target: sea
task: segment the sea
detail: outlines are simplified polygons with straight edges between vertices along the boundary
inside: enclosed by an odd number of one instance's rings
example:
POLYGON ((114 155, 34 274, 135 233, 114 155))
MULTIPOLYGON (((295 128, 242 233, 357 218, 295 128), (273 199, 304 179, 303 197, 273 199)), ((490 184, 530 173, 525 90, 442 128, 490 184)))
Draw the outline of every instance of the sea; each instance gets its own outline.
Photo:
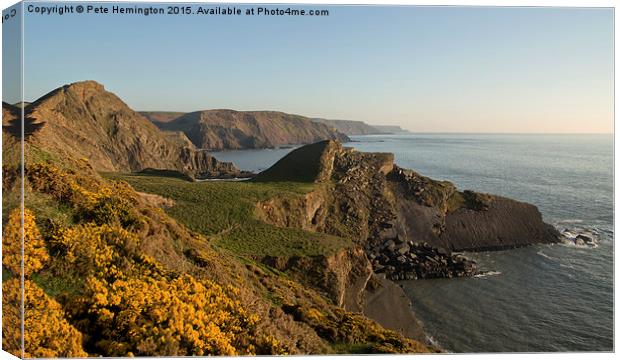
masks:
MULTIPOLYGON (((451 181, 460 188, 501 195, 535 204, 540 210, 544 219, 567 236, 564 242, 551 245, 538 245, 506 251, 467 253, 463 255, 476 260, 483 275, 467 278, 401 281, 402 286, 431 341, 447 352, 466 353, 495 352, 559 352, 614 351, 613 332, 614 317, 613 296, 614 275, 613 172, 613 135, 497 135, 455 134, 355 135, 347 145, 366 152, 392 152, 399 166, 412 169, 434 179, 451 181), (583 244, 572 241, 579 233, 595 240, 593 244, 583 244)), ((263 171, 292 149, 281 149, 228 151, 213 154, 220 160, 231 161, 244 170, 263 171)))

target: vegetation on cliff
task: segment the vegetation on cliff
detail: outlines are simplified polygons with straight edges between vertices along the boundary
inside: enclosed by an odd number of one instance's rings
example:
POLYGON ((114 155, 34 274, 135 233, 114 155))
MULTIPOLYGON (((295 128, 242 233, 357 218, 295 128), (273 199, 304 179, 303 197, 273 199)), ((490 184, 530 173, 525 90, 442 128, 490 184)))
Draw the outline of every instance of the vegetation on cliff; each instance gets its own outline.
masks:
POLYGON ((24 281, 23 285, 24 305, 24 339, 25 347, 23 357, 82 357, 86 355, 81 346, 82 334, 69 324, 60 305, 53 299, 49 297, 31 280, 46 264, 49 258, 46 248, 40 233, 35 223, 33 213, 28 209, 24 209, 22 229, 22 212, 18 207, 11 212, 4 227, 3 238, 3 267, 9 279, 3 282, 3 349, 18 356, 22 356, 21 341, 21 320, 22 286, 20 279, 22 272, 21 252, 22 234, 23 228, 24 260, 24 281))
POLYGON ((167 177, 147 176, 136 173, 105 173, 106 177, 125 181, 139 192, 157 194, 172 200, 174 205, 166 208, 166 212, 190 229, 202 234, 211 240, 217 246, 243 256, 259 258, 263 256, 312 256, 329 254, 352 245, 351 240, 291 227, 281 227, 265 223, 254 217, 255 205, 259 201, 275 198, 299 199, 315 187, 311 184, 300 182, 274 182, 270 183, 248 182, 225 182, 215 181, 193 182, 167 177))

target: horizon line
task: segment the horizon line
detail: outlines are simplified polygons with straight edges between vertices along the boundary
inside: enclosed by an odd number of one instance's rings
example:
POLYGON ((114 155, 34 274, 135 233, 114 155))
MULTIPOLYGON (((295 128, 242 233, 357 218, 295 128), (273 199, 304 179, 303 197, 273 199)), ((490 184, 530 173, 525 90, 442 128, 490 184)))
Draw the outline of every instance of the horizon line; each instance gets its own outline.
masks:
POLYGON ((430 131, 425 131, 419 132, 410 130, 406 133, 386 133, 378 134, 356 135, 349 135, 352 136, 362 136, 385 135, 410 135, 408 134, 417 135, 483 135, 613 135, 616 133, 592 132, 568 132, 564 133, 556 132, 460 132, 430 131))
MULTIPOLYGON (((179 113, 186 114, 205 111, 220 110, 226 110, 240 112, 277 112, 291 115, 304 117, 310 119, 319 119, 335 121, 351 121, 360 122, 369 126, 389 126, 398 127, 406 132, 400 133, 385 133, 361 135, 348 135, 352 136, 393 135, 403 135, 407 134, 420 135, 439 135, 443 134, 448 135, 614 135, 614 132, 474 132, 452 131, 417 131, 406 128, 402 125, 392 123, 374 124, 364 120, 346 119, 337 119, 330 117, 321 117, 304 115, 297 113, 290 113, 280 110, 240 110, 229 108, 213 108, 189 111, 161 110, 135 110, 128 104, 129 108, 138 113, 147 112, 158 113, 179 113)), ((32 101, 22 101, 15 103, 3 102, 14 106, 25 103, 31 105, 49 93, 49 92, 32 101)), ((105 90, 117 96, 115 93, 105 88, 106 86, 94 80, 85 80, 88 81, 94 81, 104 86, 105 90)), ((75 83, 66 84, 51 91, 52 92, 63 86, 75 84, 75 83)), ((123 102, 123 99, 119 97, 123 102)))

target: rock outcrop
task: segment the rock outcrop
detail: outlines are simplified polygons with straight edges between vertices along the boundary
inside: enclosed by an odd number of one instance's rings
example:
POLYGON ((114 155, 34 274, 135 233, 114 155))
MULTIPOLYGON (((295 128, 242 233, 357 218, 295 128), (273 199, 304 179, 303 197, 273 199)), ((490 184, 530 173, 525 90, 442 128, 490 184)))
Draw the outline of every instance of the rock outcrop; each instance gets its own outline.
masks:
MULTIPOLYGON (((204 151, 198 149, 181 133, 164 133, 145 118, 131 109, 119 98, 94 81, 85 81, 64 86, 51 92, 25 107, 25 132, 30 144, 61 157, 87 158, 97 171, 139 171, 147 168, 176 170, 194 177, 235 177, 240 172, 230 163, 220 162, 204 151)), ((13 120, 3 124, 3 131, 19 137, 19 117, 12 116, 13 120)), ((3 104, 3 113, 12 114, 16 108, 3 104)))
POLYGON ((292 257, 265 257, 262 262, 280 271, 285 272, 303 283, 313 287, 327 295, 336 305, 349 311, 361 312, 364 306, 364 293, 367 284, 373 274, 373 268, 360 247, 349 249, 343 249, 330 256, 292 257))
POLYGON ((459 190, 450 182, 433 180, 395 165, 392 154, 378 153, 363 153, 344 147, 336 141, 325 141, 294 150, 270 168, 257 176, 253 181, 304 181, 319 184, 314 192, 299 200, 274 199, 257 204, 256 211, 259 218, 274 225, 297 227, 353 239, 359 246, 363 247, 376 272, 394 280, 439 277, 470 276, 476 272, 475 263, 453 252, 464 251, 498 250, 540 243, 557 242, 559 234, 553 227, 543 222, 541 215, 536 206, 498 196, 459 190))
POLYGON ((234 149, 269 148, 299 144, 308 144, 323 140, 337 140, 345 143, 350 140, 347 136, 324 124, 313 122, 308 118, 301 116, 272 111, 238 111, 221 109, 192 112, 168 122, 158 122, 157 125, 163 130, 183 132, 198 148, 211 150, 234 149))
POLYGON ((355 247, 350 249, 343 249, 332 255, 324 256, 267 257, 260 259, 262 263, 287 274, 295 280, 321 293, 331 300, 335 305, 352 312, 359 313, 375 321, 384 327, 398 332, 409 338, 425 343, 427 342, 426 335, 411 306, 411 302, 402 289, 396 284, 382 277, 375 275, 371 264, 362 248, 355 247))

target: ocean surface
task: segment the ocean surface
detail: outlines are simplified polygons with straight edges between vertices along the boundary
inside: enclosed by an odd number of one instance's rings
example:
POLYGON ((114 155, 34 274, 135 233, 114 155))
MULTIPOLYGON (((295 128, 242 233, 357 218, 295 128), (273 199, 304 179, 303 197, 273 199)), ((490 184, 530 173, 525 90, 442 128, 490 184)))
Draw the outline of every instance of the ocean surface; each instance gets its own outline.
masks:
MULTIPOLYGON (((490 352, 613 351, 613 135, 491 135, 423 134, 418 135, 384 135, 352 137, 355 142, 347 144, 363 151, 394 153, 397 164, 438 180, 449 180, 461 188, 502 195, 529 202, 538 206, 545 220, 571 236, 586 234, 596 239, 596 246, 579 246, 569 241, 561 244, 543 245, 498 252, 465 253, 478 262, 478 269, 489 272, 484 276, 469 278, 405 281, 401 283, 426 331, 439 346, 450 352, 490 352)), ((219 152, 214 154, 218 159, 233 162, 243 169, 259 171, 268 167, 292 149, 219 152)))

